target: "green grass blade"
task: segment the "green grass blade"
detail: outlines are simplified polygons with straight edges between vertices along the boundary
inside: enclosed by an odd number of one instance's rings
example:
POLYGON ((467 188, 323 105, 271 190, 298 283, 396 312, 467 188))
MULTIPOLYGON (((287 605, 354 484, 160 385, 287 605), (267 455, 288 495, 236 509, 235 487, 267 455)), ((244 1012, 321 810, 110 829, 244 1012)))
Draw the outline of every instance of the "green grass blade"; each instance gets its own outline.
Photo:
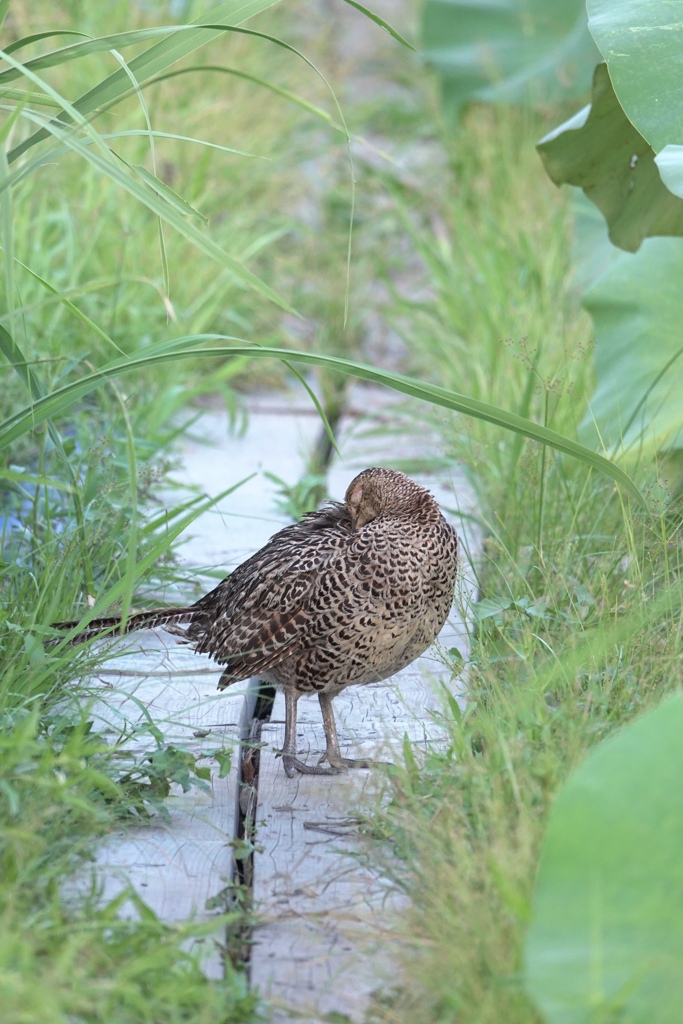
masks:
MULTIPOLYGON (((121 32, 94 38, 81 33, 69 33, 83 36, 84 41, 71 44, 29 59, 24 62, 25 69, 37 71, 52 67, 60 66, 75 60, 98 53, 115 51, 156 38, 169 35, 188 28, 184 25, 168 25, 121 32)), ((0 83, 15 80, 22 73, 13 67, 0 72, 0 83)), ((12 49, 8 48, 5 52, 12 53, 12 49)))
MULTIPOLYGON (((43 150, 38 159, 23 164, 2 181, 1 188, 12 188, 38 168, 52 162, 70 150, 67 146, 58 145, 48 151, 43 150)), ((176 134, 154 131, 153 138, 164 138, 192 143, 235 155, 270 161, 270 158, 195 138, 176 134)), ((146 129, 136 129, 119 132, 98 134, 98 140, 107 140, 137 136, 150 136, 146 129)), ((18 99, 37 102, 34 98, 39 95, 18 90, 7 90, 17 94, 18 99)), ((55 101, 50 97, 43 97, 39 100, 45 105, 49 104, 56 108, 62 109, 63 103, 55 101)), ((9 111, 19 114, 20 109, 7 107, 9 111)), ((93 143, 91 139, 82 139, 87 146, 93 143)))
POLYGON ((147 536, 153 533, 163 525, 168 525, 172 520, 177 518, 201 502, 205 500, 201 495, 198 495, 172 508, 165 508, 155 516, 139 527, 139 532, 140 536, 147 536))
POLYGON ((194 224, 188 221, 184 213, 171 204, 166 196, 130 176, 123 161, 115 158, 109 150, 106 155, 77 136, 71 131, 59 126, 58 122, 52 121, 46 124, 47 130, 72 150, 78 153, 100 172, 105 174, 159 216, 199 249, 228 270, 241 281, 287 311, 297 315, 290 305, 261 279, 228 254, 210 238, 202 234, 194 224))
MULTIPOLYGON (((194 74, 203 72, 218 73, 236 76, 265 88, 284 99, 295 104, 323 121, 336 131, 346 134, 346 129, 339 123, 335 121, 327 111, 290 91, 272 83, 267 80, 242 70, 219 65, 199 65, 173 71, 158 76, 146 82, 145 86, 153 85, 171 78, 187 74, 194 74)), ((232 153, 240 151, 227 150, 232 153)))
MULTIPOLYGON (((208 31, 198 27, 185 32, 178 32, 158 42, 130 62, 130 67, 139 83, 164 71, 173 64, 215 38, 215 31, 208 31)), ((124 71, 119 69, 75 101, 74 106, 82 116, 122 98, 129 88, 129 80, 124 71)), ((206 21, 223 25, 237 24, 274 5, 279 0, 229 0, 208 12, 192 24, 200 24, 206 21)), ((48 137, 45 129, 40 129, 14 148, 8 155, 8 161, 12 163, 38 142, 48 137)))
POLYGON ((350 6, 361 12, 369 19, 387 32, 390 36, 403 45, 414 52, 417 52, 416 48, 410 43, 388 23, 378 15, 354 0, 343 0, 350 6))
MULTIPOLYGON (((287 311, 296 315, 295 311, 268 285, 199 231, 176 207, 169 202, 168 197, 130 177, 121 161, 113 154, 76 109, 65 101, 54 89, 24 66, 23 71, 29 79, 55 98, 62 100, 68 112, 85 130, 95 145, 91 147, 70 128, 66 128, 56 119, 45 121, 39 114, 26 112, 25 116, 44 125, 47 131, 82 156, 97 169, 126 190, 177 230, 202 251, 231 271, 238 279, 287 311)), ((12 58, 5 56, 8 62, 22 69, 12 58)), ((6 187, 10 179, 6 176, 2 186, 6 187)))
MULTIPOLYGON (((15 123, 21 114, 24 107, 28 101, 26 95, 22 95, 20 104, 14 107, 10 107, 6 108, 9 115, 0 129, 0 141, 4 144, 10 133, 15 123)), ((9 172, 7 165, 6 154, 3 155, 4 162, 3 169, 4 177, 8 176, 9 172)))
MULTIPOLYGON (((95 334, 125 357, 125 353, 112 338, 73 303, 69 299, 65 292, 59 290, 52 285, 15 256, 14 261, 20 266, 40 284, 59 302, 75 316, 95 332, 95 334)), ((92 282, 92 285, 81 288, 74 288, 73 292, 77 293, 101 286, 103 282, 92 282)), ((110 284, 116 284, 119 278, 112 278, 110 284)))
POLYGON ((333 450, 341 458, 341 453, 335 439, 334 433, 324 408, 313 389, 306 380, 303 374, 294 367, 288 360, 284 364, 296 378, 306 391, 322 422, 326 434, 333 450))
MULTIPOLYGON (((99 137, 104 140, 143 136, 148 137, 168 139, 176 141, 187 142, 192 144, 214 149, 226 153, 250 158, 270 161, 271 158, 211 142, 203 139, 155 130, 149 131, 145 129, 133 129, 112 133, 101 133, 99 137)), ((160 81, 159 77, 154 81, 160 81)))
POLYGON ((121 161, 162 197, 164 198, 182 214, 186 216, 194 217, 208 227, 208 219, 199 211, 188 203, 168 185, 141 165, 131 165, 121 157, 117 156, 121 161))
MULTIPOLYGON (((336 107, 340 122, 339 127, 346 137, 348 145, 351 137, 346 124, 341 107, 332 86, 317 66, 303 53, 285 41, 270 34, 237 26, 224 27, 219 25, 206 25, 202 27, 217 31, 228 31, 265 40, 295 55, 310 67, 321 80, 329 92, 336 107)), ((353 168, 351 168, 351 182, 354 182, 353 168)))
POLYGON ((85 39, 92 38, 85 33, 74 30, 51 30, 33 34, 19 39, 5 47, 6 53, 13 53, 24 47, 40 41, 44 39, 57 38, 63 36, 79 36, 85 39))
POLYGON ((15 370, 32 399, 40 399, 44 398, 42 385, 32 370, 30 362, 12 336, 4 327, 0 326, 0 350, 9 364, 15 370))
MULTIPOLYGON (((65 451, 60 433, 48 413, 46 417, 49 435, 61 457, 66 472, 71 479, 74 508, 78 525, 81 544, 81 555, 83 559, 84 578, 90 593, 93 588, 92 582, 93 578, 92 568, 86 544, 83 509, 75 471, 65 451)), ((42 385, 31 369, 30 364, 10 333, 5 328, 0 326, 0 350, 22 381, 33 402, 35 402, 33 395, 37 396, 38 401, 44 401, 50 396, 44 396, 42 385)))
POLYGON ((641 398, 635 407, 625 427, 623 428, 622 435, 626 437, 641 411, 650 396, 660 382, 667 374, 671 367, 683 354, 683 347, 681 347, 670 357, 645 390, 641 398))
MULTIPOLYGON (((64 100, 62 113, 58 118, 47 121, 35 112, 26 113, 27 118, 41 125, 42 129, 59 139, 133 194, 159 216, 163 217, 208 255, 212 256, 233 272, 239 279, 291 313, 296 313, 285 301, 257 277, 196 231, 193 224, 181 225, 182 218, 174 218, 160 210, 158 200, 165 200, 172 212, 179 213, 178 205, 171 200, 176 193, 157 186, 141 190, 135 188, 136 182, 127 175, 121 175, 114 170, 114 161, 103 141, 89 126, 78 103, 73 105, 64 100), (77 122, 97 145, 100 153, 88 153, 83 141, 69 131, 65 132, 64 126, 73 121, 77 122)), ((237 32, 266 40, 299 57, 320 77, 332 96, 346 136, 349 160, 351 189, 351 217, 347 258, 347 282, 345 298, 345 322, 348 293, 355 186, 352 158, 349 145, 350 138, 339 103, 330 84, 314 63, 293 46, 272 35, 232 25, 202 23, 194 29, 189 26, 142 30, 147 34, 170 32, 172 38, 187 32, 194 38, 196 31, 217 32, 237 32)), ((73 55, 93 52, 96 43, 102 50, 126 44, 132 38, 139 42, 139 33, 121 33, 65 48, 60 53, 62 59, 72 59, 73 55)), ((45 66, 46 61, 58 61, 55 53, 21 64, 5 53, 5 59, 11 66, 6 73, 0 73, 0 80, 10 72, 22 74, 41 87, 53 98, 60 98, 54 89, 36 75, 31 67, 45 66)), ((124 66, 120 71, 126 80, 133 83, 133 90, 139 93, 139 81, 143 76, 135 74, 137 57, 127 65, 116 51, 111 50, 124 66)), ((17 158, 21 146, 8 153, 8 163, 17 158)), ((38 141, 39 133, 35 133, 25 142, 38 141)), ((107 101, 102 93, 99 98, 99 105, 107 101)), ((162 260, 165 256, 162 235, 162 260)))
MULTIPOLYGON (((138 165, 132 166, 125 160, 126 166, 153 187, 155 191, 182 212, 186 205, 190 212, 194 210, 178 194, 159 179, 157 174, 155 140, 148 107, 140 85, 121 54, 114 50, 114 55, 119 61, 130 81, 145 119, 152 169, 152 174, 143 166, 138 165)), ((157 214, 157 229, 159 242, 164 292, 170 306, 170 273, 162 220, 157 214)), ((198 217, 202 218, 204 224, 208 226, 208 221, 197 213, 198 217)), ((124 159, 116 154, 120 160, 124 159)))
MULTIPOLYGON (((9 317, 10 330, 13 330, 14 304, 14 254, 13 231, 12 195, 10 190, 5 190, 0 193, 0 226, 4 258, 4 275, 7 313, 9 317)), ((0 173, 5 180, 9 175, 9 167, 3 138, 0 142, 0 173)))
POLYGON ((73 493, 75 486, 62 480, 44 475, 37 475, 21 472, 19 470, 0 467, 0 479, 5 480, 22 485, 33 485, 43 487, 47 487, 67 493, 73 493))
MULTIPOLYGON (((232 485, 214 497, 207 498, 197 504, 164 533, 140 561, 136 562, 131 575, 134 584, 168 549, 174 540, 199 516, 250 480, 255 474, 249 476, 232 485)), ((88 625, 91 620, 98 617, 123 596, 130 584, 130 579, 127 573, 104 592, 79 621, 77 626, 64 636, 66 641, 88 625)))
MULTIPOLYGON (((72 44, 29 59, 24 64, 25 68, 35 71, 62 65, 93 54, 118 51, 160 37, 171 36, 184 32, 196 33, 198 29, 213 31, 229 30, 233 27, 229 25, 220 25, 204 18, 201 23, 164 25, 115 33, 94 38, 81 33, 65 33, 71 35, 83 35, 85 41, 72 44)), ((0 82, 14 80, 22 73, 13 67, 0 72, 0 82)), ((9 48, 4 52, 11 53, 13 48, 9 48)))
POLYGON ((120 408, 125 428, 126 440, 126 452, 128 463, 128 478, 131 506, 131 517, 128 533, 125 574, 123 578, 125 585, 122 596, 122 610, 121 614, 124 625, 128 618, 132 602, 135 581, 136 559, 138 536, 138 474, 134 432, 125 401, 114 381, 108 382, 113 390, 120 408))
MULTIPOLYGON (((61 105, 49 97, 45 97, 43 94, 23 89, 7 88, 0 88, 0 98, 5 99, 17 100, 22 104, 28 104, 48 107, 54 109, 61 109, 61 105)), ((12 108, 8 106, 3 106, 2 109, 9 112, 12 108)))
POLYGON ((463 414, 475 417, 512 431, 555 449, 610 477, 647 509, 646 502, 636 485, 626 473, 601 455, 556 431, 477 399, 405 376, 337 357, 268 347, 257 347, 243 343, 228 347, 196 348, 182 348, 200 339, 231 340, 218 336, 205 336, 199 339, 181 338, 160 344, 156 352, 110 364, 97 371, 67 385, 0 424, 0 448, 4 447, 45 419, 62 413, 81 397, 99 387, 111 377, 158 363, 192 359, 205 359, 245 357, 252 359, 271 358, 298 363, 321 366, 352 376, 388 386, 396 391, 463 414))

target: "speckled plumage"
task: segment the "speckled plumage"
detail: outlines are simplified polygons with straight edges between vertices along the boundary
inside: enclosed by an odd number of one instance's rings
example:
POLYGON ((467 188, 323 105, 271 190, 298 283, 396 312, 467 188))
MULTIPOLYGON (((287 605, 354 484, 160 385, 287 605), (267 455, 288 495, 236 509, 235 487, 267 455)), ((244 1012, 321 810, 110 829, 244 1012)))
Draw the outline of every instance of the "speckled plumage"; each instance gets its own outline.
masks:
MULTIPOLYGON (((366 763, 340 757, 331 705, 332 698, 348 686, 383 680, 409 664, 427 649, 444 623, 452 604, 457 558, 457 537, 428 491, 398 471, 374 468, 361 472, 348 487, 344 504, 332 502, 280 531, 209 593, 187 608, 140 613, 127 620, 126 631, 183 622, 182 636, 200 653, 206 653, 225 667, 218 688, 257 675, 284 689, 288 712, 284 756, 286 772, 324 773, 366 763), (297 699, 304 693, 318 693, 326 732, 328 769, 306 765, 297 760, 294 745, 297 699)), ((95 620, 78 639, 94 636, 117 622, 116 618, 95 620)))

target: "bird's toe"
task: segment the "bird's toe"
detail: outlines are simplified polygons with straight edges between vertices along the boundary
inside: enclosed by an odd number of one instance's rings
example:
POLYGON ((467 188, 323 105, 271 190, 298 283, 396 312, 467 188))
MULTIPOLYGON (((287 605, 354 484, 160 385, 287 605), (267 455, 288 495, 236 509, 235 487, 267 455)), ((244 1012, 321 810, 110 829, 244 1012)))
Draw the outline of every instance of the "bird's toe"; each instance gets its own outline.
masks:
POLYGON ((350 768, 367 769, 377 766, 384 763, 364 758, 357 759, 344 757, 332 752, 326 752, 321 758, 319 763, 326 760, 332 768, 339 772, 344 772, 350 768))
POLYGON ((321 767, 319 763, 315 766, 309 765, 302 761, 292 754, 282 753, 284 769, 288 777, 293 778, 296 773, 302 774, 319 775, 335 775, 339 774, 340 769, 336 767, 332 766, 328 768, 321 767))

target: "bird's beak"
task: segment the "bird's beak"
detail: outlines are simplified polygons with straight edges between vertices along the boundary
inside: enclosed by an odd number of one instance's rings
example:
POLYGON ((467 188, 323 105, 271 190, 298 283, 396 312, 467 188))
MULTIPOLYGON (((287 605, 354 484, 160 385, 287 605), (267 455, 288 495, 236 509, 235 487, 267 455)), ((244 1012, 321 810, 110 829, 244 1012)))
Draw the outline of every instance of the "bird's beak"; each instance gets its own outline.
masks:
POLYGON ((363 515, 359 509, 354 513, 352 513, 352 528, 353 532, 357 532, 373 518, 370 516, 363 515))

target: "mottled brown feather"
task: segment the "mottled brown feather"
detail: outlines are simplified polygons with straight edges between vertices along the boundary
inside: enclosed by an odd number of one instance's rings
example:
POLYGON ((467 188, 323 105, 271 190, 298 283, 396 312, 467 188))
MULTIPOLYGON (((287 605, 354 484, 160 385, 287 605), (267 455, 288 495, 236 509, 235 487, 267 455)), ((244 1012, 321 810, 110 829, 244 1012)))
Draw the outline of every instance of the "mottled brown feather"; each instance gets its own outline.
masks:
MULTIPOLYGON (((197 652, 206 653, 225 667, 220 687, 257 674, 286 689, 335 695, 347 686, 384 679, 417 658, 433 641, 450 611, 457 565, 457 537, 427 490, 397 471, 373 468, 360 473, 349 486, 345 503, 330 503, 280 531, 213 590, 190 607, 140 613, 128 619, 125 630, 174 624, 197 652)), ((117 618, 98 619, 74 639, 87 639, 118 625, 117 618)), ((72 628, 74 624, 62 623, 59 628, 72 628)))

